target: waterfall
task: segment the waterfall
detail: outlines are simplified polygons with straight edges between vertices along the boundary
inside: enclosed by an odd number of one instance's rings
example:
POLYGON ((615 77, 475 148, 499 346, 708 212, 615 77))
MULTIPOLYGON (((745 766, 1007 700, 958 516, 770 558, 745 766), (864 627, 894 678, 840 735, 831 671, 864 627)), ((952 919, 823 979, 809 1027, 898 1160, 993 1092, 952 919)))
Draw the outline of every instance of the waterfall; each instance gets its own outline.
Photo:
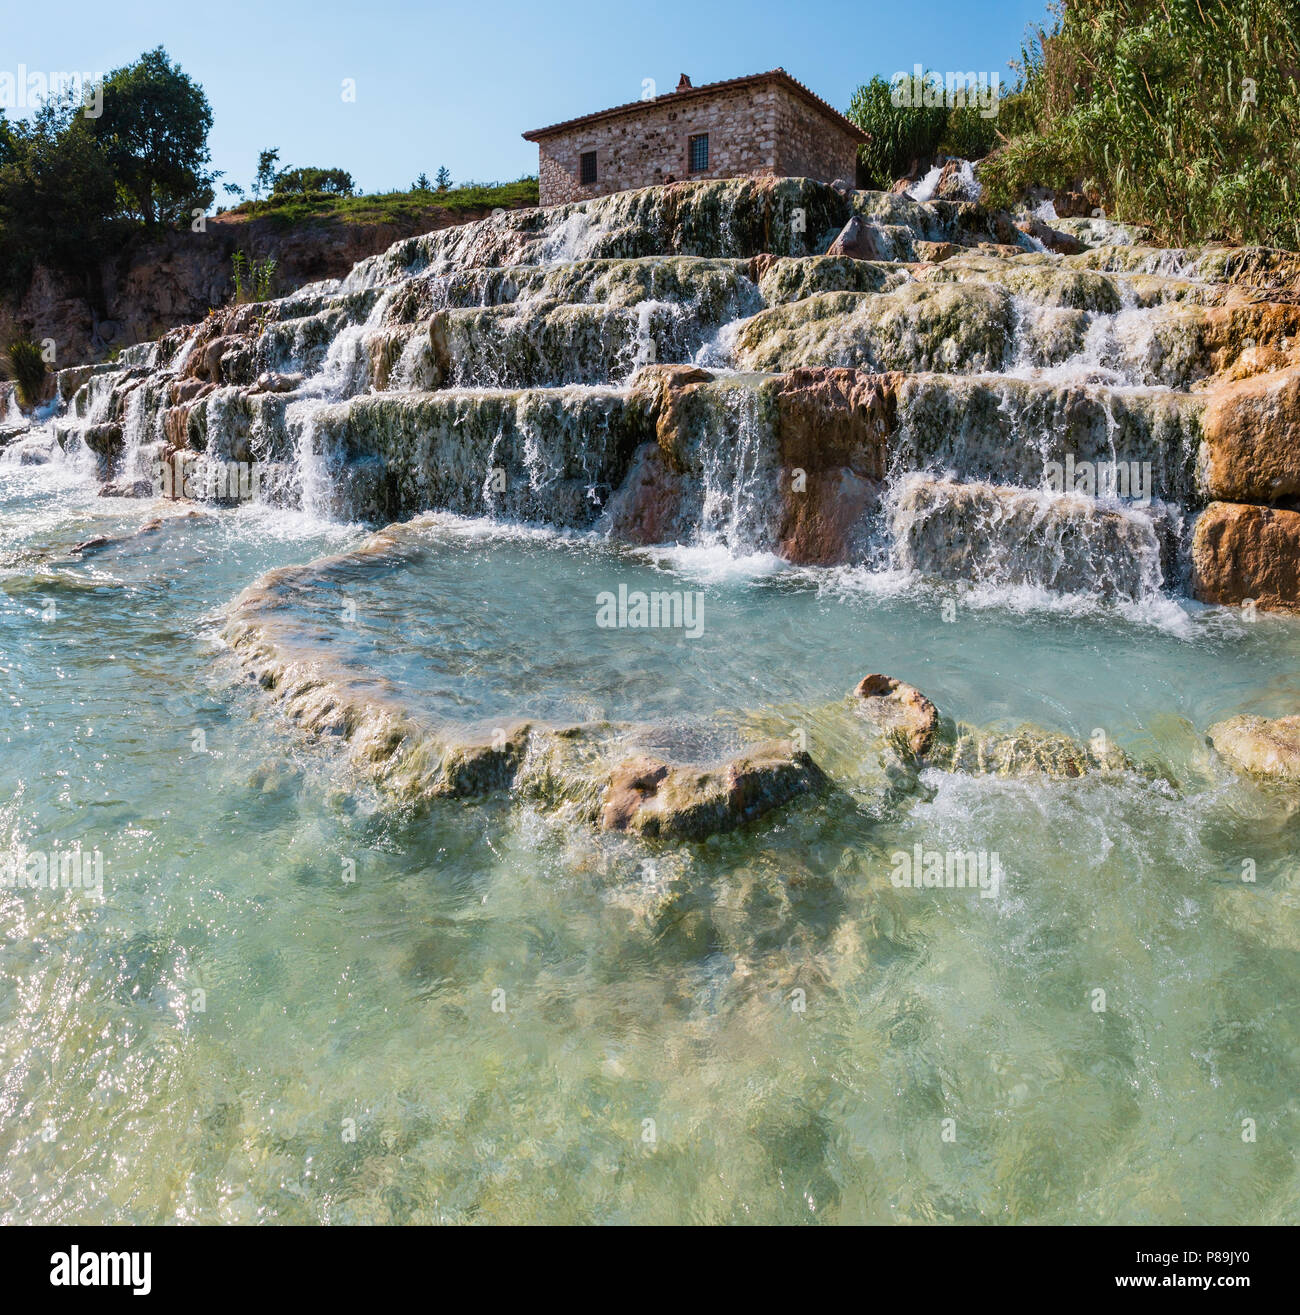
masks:
MULTIPOLYGON (((1126 599, 1184 587, 1187 524, 1205 500, 1197 469, 1204 382, 1257 338, 1225 339, 1224 324, 1245 304, 1227 279, 1237 270, 1256 300, 1279 261, 1267 253, 1145 249, 1109 221, 1061 219, 1045 204, 1037 217, 1080 236, 1081 254, 1057 256, 982 209, 971 164, 949 160, 905 194, 839 193, 807 180, 725 180, 619 194, 548 211, 513 212, 403 241, 357 265, 345 279, 314 284, 277 301, 216 311, 207 323, 125 352, 114 365, 63 371, 52 415, 36 426, 8 400, 6 461, 64 459, 130 493, 149 477, 160 454, 180 446, 196 464, 254 461, 267 469, 262 494, 321 519, 376 519, 434 509, 654 536, 740 554, 781 550, 878 564, 893 570, 1126 599), (851 213, 864 218, 881 257, 872 261, 820 255, 851 213), (1096 466, 1102 482, 1058 489, 1048 475, 1049 471, 1096 466), (1150 470, 1141 507, 1105 471, 1150 470), (943 194, 976 201, 963 207, 933 199, 945 172, 943 194), (877 398, 865 412, 854 399, 864 390, 877 398)), ((1259 329, 1283 352, 1296 326, 1279 311, 1259 329)))

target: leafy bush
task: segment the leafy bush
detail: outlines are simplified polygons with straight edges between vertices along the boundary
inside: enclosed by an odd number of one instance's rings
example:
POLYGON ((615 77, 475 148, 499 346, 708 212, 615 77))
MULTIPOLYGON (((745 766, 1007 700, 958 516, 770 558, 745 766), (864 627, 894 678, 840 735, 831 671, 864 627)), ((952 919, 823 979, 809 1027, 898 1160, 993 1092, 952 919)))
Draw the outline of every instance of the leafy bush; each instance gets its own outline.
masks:
POLYGON ((277 267, 277 261, 271 257, 261 259, 248 257, 242 250, 236 252, 232 258, 235 300, 238 304, 264 302, 272 297, 277 267))
POLYGON ((80 104, 71 98, 47 102, 29 119, 10 123, 0 117, 0 290, 20 294, 27 286, 37 263, 63 271, 89 292, 93 290, 100 259, 121 240, 126 222, 119 218, 117 184, 113 171, 95 139, 92 124, 80 111, 80 104))
POLYGON ((40 347, 29 339, 14 339, 0 358, 0 372, 4 377, 13 381, 20 406, 30 408, 39 403, 43 396, 47 381, 47 367, 40 347))
POLYGON ((1274 0, 1071 0, 1052 9, 1054 27, 1036 29, 1021 56, 1021 90, 998 127, 1006 142, 980 169, 986 201, 1006 206, 1035 184, 1097 192, 1113 217, 1150 225, 1162 243, 1185 244, 1214 238, 1300 248, 1300 177, 1296 144, 1300 136, 1300 9, 1274 0))
POLYGON ((426 220, 432 208, 463 212, 518 208, 538 205, 538 180, 531 176, 507 183, 465 183, 443 192, 415 187, 408 191, 342 196, 319 192, 303 194, 274 194, 259 203, 245 202, 233 207, 231 213, 255 215, 264 220, 285 227, 316 221, 338 221, 356 223, 391 223, 414 219, 426 220))
POLYGON ((142 56, 136 63, 115 71, 104 81, 100 117, 87 116, 85 104, 72 95, 47 100, 28 118, 10 122, 0 112, 0 291, 21 294, 38 264, 70 276, 89 300, 103 310, 99 273, 103 259, 121 253, 140 229, 158 223, 189 222, 191 209, 211 204, 213 175, 206 171, 211 114, 204 93, 159 48, 142 56))
MULTIPOLYGON (((967 105, 951 109, 938 149, 940 153, 968 160, 979 160, 987 156, 996 144, 998 119, 991 117, 985 117, 977 107, 967 105)), ((999 117, 1002 108, 999 103, 999 117)))

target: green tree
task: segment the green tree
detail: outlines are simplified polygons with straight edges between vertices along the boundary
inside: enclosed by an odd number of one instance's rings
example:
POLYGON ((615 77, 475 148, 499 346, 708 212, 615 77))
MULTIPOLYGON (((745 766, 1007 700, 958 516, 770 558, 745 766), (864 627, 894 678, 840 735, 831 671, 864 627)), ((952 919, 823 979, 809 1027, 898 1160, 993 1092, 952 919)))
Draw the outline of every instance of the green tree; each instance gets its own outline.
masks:
POLYGON ((78 281, 83 291, 99 304, 98 269, 103 257, 121 235, 123 226, 117 219, 117 188, 114 174, 97 141, 93 122, 80 113, 80 104, 71 98, 46 102, 27 120, 10 123, 0 120, 0 282, 11 291, 24 290, 37 263, 63 271, 78 281))
POLYGON ((440 166, 436 173, 436 189, 440 192, 444 192, 450 189, 452 182, 450 171, 444 166, 440 166))
POLYGON ((277 173, 276 165, 279 159, 279 149, 269 148, 259 153, 257 170, 251 188, 255 202, 265 196, 269 196, 274 189, 277 173))
POLYGON ((351 196, 356 188, 350 173, 340 168, 299 167, 276 174, 271 195, 301 195, 313 193, 341 196, 351 196))
POLYGON ((206 208, 213 201, 212 176, 205 168, 210 159, 207 138, 212 125, 212 113, 203 89, 172 63, 161 46, 142 55, 134 64, 113 71, 104 82, 103 115, 92 121, 97 140, 117 179, 125 210, 142 219, 146 226, 186 219, 191 208, 206 208))
POLYGON ((430 181, 426 173, 421 172, 413 185, 412 190, 426 192, 430 190, 431 186, 430 181))

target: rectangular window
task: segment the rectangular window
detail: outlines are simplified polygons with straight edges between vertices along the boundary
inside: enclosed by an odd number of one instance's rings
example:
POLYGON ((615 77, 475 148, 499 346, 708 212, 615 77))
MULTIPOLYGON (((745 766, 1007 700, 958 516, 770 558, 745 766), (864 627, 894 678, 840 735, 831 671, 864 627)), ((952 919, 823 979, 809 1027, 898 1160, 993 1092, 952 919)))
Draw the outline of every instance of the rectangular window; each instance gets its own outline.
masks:
POLYGON ((708 134, 702 134, 689 137, 689 171, 694 172, 699 172, 707 170, 709 166, 709 141, 708 134))
POLYGON ((580 162, 580 182, 584 185, 594 184, 597 180, 597 155, 596 151, 581 153, 580 162))

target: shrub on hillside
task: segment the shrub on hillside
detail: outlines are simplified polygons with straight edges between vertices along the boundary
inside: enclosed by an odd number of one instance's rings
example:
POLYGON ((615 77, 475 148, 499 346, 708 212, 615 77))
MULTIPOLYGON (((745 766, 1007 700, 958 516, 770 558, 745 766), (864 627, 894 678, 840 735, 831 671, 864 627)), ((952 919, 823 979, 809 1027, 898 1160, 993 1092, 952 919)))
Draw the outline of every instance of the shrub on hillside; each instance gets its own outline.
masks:
POLYGON ((947 106, 895 106, 891 84, 880 76, 875 76, 855 92, 846 116, 871 136, 871 141, 859 148, 859 167, 865 186, 877 189, 888 189, 895 179, 905 174, 913 161, 934 155, 947 126, 950 111, 947 106))
POLYGON ((980 174, 990 204, 1010 205, 1033 184, 1097 192, 1113 217, 1150 225, 1161 242, 1180 245, 1217 238, 1300 249, 1300 10, 1271 0, 1070 0, 1053 8, 1054 27, 1037 29, 1022 54, 1022 87, 997 126, 1006 143, 985 161, 980 174))
POLYGON ((41 401, 47 385, 47 367, 40 347, 29 339, 14 339, 0 357, 0 375, 14 382, 16 395, 21 406, 31 408, 41 401))

